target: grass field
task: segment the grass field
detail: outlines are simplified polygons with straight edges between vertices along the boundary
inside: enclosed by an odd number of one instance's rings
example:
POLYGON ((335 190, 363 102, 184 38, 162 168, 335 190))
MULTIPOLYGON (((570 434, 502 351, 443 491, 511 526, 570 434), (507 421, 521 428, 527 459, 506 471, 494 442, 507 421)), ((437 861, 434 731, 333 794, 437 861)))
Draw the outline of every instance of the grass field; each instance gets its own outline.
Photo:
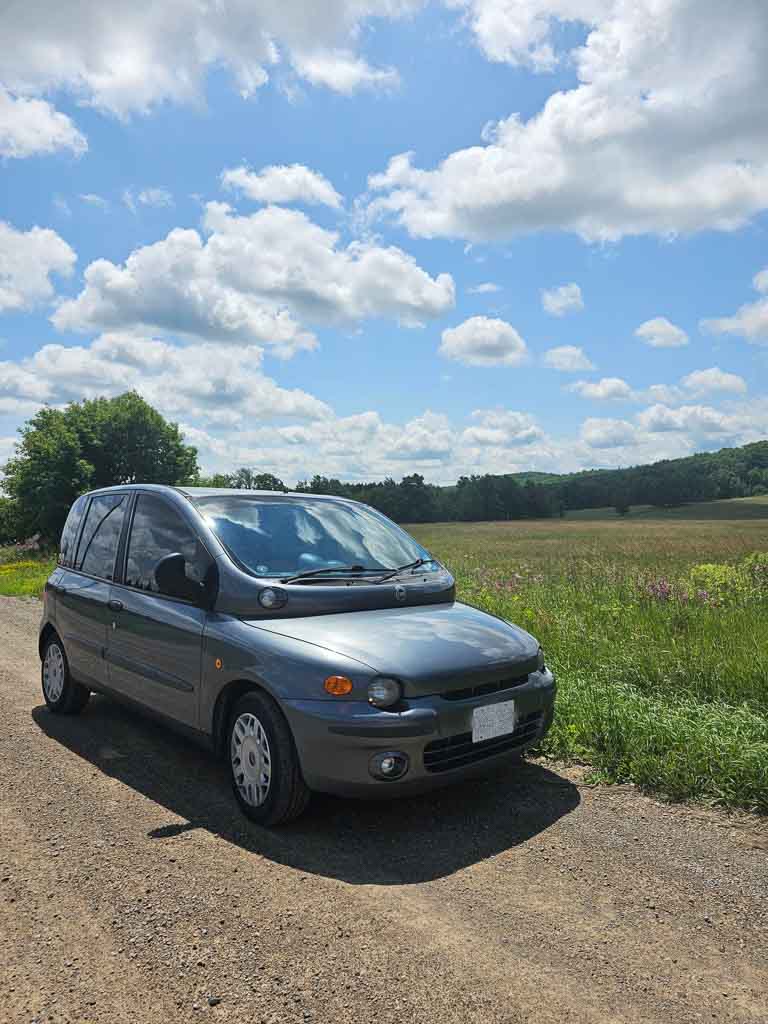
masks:
POLYGON ((460 598, 523 626, 538 637, 559 680, 557 718, 545 748, 551 755, 593 764, 597 776, 608 781, 632 781, 678 799, 692 799, 768 812, 768 567, 742 565, 749 553, 768 550, 768 518, 702 520, 638 517, 624 520, 592 519, 474 524, 432 524, 410 528, 420 541, 455 572, 460 598), (700 563, 714 563, 714 568, 695 570, 700 563))
MULTIPOLYGON (((562 519, 501 523, 433 524, 410 527, 412 533, 455 572, 460 598, 519 624, 539 637, 559 682, 557 717, 545 749, 552 756, 592 764, 596 776, 606 781, 632 781, 676 799, 691 799, 768 813, 768 555, 764 565, 744 561, 753 552, 768 552, 768 498, 717 502, 654 514, 640 508, 624 520, 603 510, 562 519)), ((20 595, 39 594, 52 565, 50 559, 0 550, 0 594, 20 595)))

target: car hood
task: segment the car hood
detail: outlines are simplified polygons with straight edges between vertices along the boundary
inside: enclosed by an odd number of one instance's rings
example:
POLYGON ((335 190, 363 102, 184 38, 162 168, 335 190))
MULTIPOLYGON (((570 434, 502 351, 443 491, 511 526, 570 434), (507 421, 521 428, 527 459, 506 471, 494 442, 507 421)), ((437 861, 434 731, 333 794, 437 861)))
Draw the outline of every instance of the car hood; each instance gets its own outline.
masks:
POLYGON ((416 696, 466 687, 471 679, 473 686, 526 674, 536 669, 538 643, 532 636, 520 628, 463 603, 453 602, 437 605, 369 610, 298 618, 252 621, 252 625, 280 635, 312 644, 364 663, 379 674, 396 677, 403 682, 407 696, 416 696))

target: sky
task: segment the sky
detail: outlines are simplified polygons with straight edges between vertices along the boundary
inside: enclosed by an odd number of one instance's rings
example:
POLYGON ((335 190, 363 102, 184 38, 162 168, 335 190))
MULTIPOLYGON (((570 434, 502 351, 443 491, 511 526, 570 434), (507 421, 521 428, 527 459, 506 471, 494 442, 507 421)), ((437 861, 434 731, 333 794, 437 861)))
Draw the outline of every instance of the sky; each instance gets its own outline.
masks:
POLYGON ((207 472, 249 466, 292 483, 319 474, 359 481, 419 473, 433 483, 450 483, 467 474, 625 466, 761 440, 768 432, 768 6, 761 0, 504 0, 221 0, 173 0, 157 5, 98 0, 66 5, 50 0, 12 0, 0 8, 0 445, 0 461, 12 454, 18 428, 40 407, 135 389, 180 427, 207 472))

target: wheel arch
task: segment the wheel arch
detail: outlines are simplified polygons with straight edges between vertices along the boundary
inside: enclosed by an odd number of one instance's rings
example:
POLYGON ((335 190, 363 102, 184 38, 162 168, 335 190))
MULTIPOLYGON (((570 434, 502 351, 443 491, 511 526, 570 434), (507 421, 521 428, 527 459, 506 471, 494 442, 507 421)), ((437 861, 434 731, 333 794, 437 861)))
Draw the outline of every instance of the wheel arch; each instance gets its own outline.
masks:
POLYGON ((211 741, 214 752, 218 755, 223 755, 226 749, 227 741, 227 724, 231 709, 237 701, 246 693, 255 691, 267 697, 280 710, 278 703, 265 687, 251 679, 236 679, 225 685, 217 696, 213 711, 211 741))
POLYGON ((48 621, 41 629, 39 634, 38 647, 39 656, 42 661, 45 645, 50 637, 55 636, 59 636, 54 626, 48 621))

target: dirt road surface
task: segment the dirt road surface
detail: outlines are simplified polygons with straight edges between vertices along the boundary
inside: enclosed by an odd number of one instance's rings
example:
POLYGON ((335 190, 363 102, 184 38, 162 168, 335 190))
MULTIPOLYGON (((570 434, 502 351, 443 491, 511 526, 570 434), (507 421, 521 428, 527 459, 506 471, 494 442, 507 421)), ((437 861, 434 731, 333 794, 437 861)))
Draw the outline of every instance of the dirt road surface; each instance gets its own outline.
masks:
POLYGON ((53 717, 42 705, 36 644, 38 602, 0 598, 0 1022, 294 1022, 578 1024, 699 1022, 768 1023, 768 835, 758 822, 661 804, 627 788, 589 787, 579 773, 537 763, 431 796, 383 805, 316 797, 307 817, 277 832, 262 831, 239 816, 222 766, 188 742, 98 696, 78 718, 53 717))

